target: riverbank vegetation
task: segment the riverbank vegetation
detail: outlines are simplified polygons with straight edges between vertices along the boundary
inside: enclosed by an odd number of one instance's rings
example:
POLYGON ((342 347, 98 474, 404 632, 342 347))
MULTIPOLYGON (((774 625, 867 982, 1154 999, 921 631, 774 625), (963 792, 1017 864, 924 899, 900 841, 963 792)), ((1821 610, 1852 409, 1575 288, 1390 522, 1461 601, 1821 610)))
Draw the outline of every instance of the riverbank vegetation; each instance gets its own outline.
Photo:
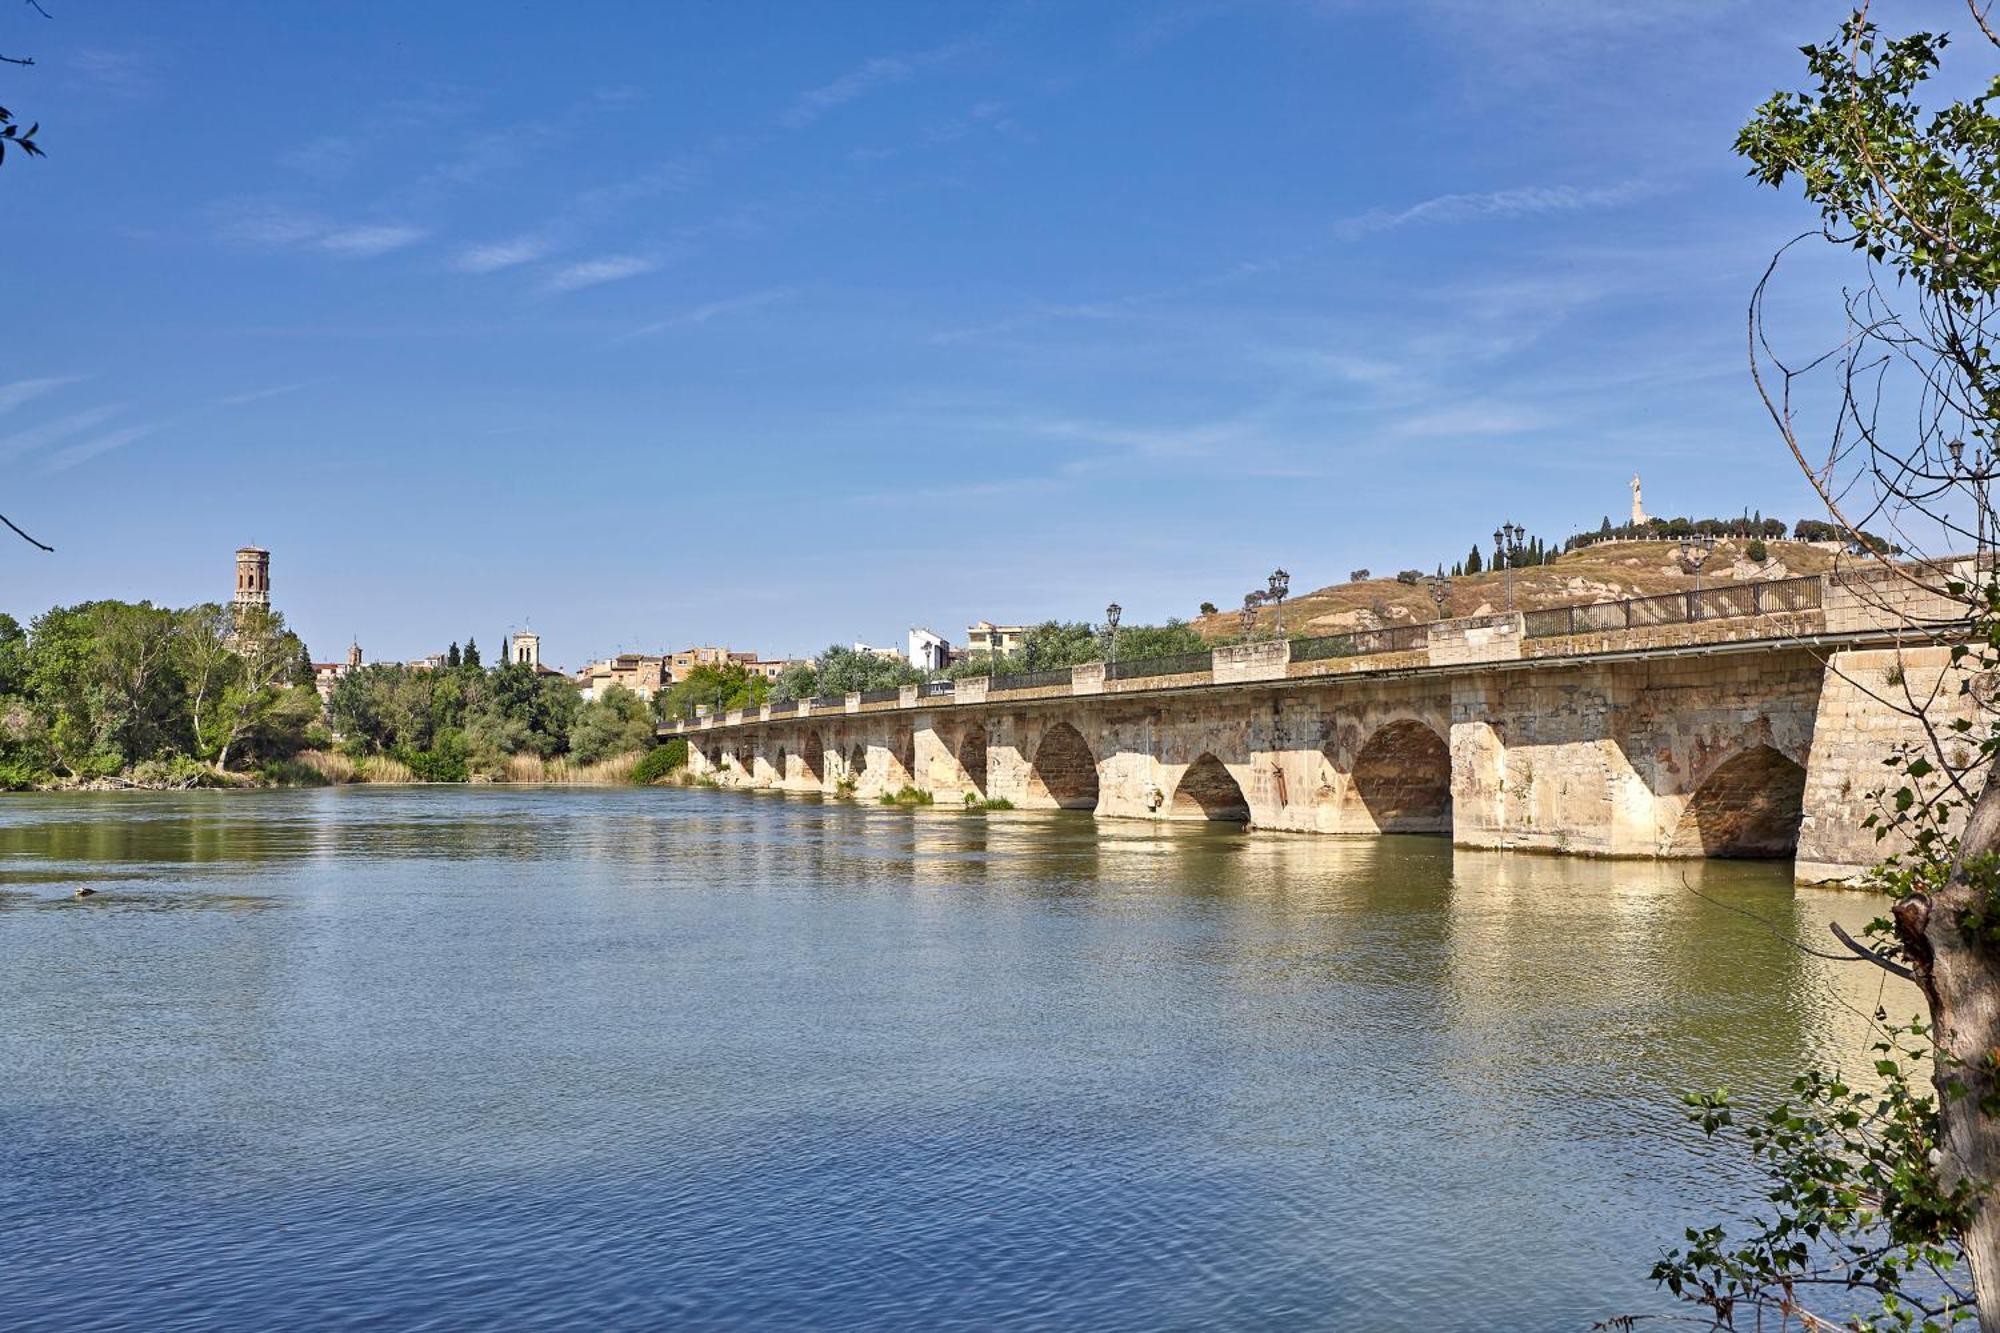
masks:
POLYGON ((206 604, 175 610, 140 602, 101 601, 51 609, 26 626, 0 613, 0 788, 222 786, 372 782, 509 782, 601 785, 661 779, 685 762, 685 748, 657 747, 653 716, 643 700, 614 686, 586 704, 569 681, 513 663, 485 669, 474 652, 453 653, 442 668, 374 663, 341 675, 323 706, 306 648, 278 613, 206 604))

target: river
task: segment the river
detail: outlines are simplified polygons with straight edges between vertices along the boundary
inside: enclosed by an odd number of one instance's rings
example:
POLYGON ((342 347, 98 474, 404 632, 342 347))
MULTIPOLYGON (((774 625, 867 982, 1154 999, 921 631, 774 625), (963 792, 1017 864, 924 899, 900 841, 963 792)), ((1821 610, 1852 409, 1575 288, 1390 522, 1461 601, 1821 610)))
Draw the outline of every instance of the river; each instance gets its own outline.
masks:
POLYGON ((1608 862, 1455 850, 1436 838, 1349 840, 1095 822, 1079 815, 911 810, 708 790, 350 788, 311 791, 7 797, 0 802, 0 1319, 6 1328, 562 1327, 1579 1329, 1610 1315, 1668 1308, 1644 1274, 1685 1225, 1755 1201, 1756 1181, 1736 1152, 1707 1145, 1680 1117, 1679 1091, 1719 1085, 1765 1095, 1814 1058, 1864 1067, 1859 1014, 1876 1004, 1879 974, 1806 957, 1779 934, 1824 942, 1829 919, 1858 928, 1878 905, 1857 895, 1792 888, 1784 864, 1608 862))

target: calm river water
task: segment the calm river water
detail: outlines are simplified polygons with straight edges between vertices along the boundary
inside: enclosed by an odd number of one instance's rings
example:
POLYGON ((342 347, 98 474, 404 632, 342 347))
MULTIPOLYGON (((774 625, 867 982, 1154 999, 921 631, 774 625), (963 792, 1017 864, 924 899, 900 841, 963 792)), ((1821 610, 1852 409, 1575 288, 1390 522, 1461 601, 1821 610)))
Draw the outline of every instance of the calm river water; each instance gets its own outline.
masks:
POLYGON ((1607 1315, 1662 1308, 1644 1273, 1683 1225, 1754 1200, 1754 1178, 1683 1124, 1675 1095, 1690 1085, 1765 1091, 1815 1056, 1861 1063, 1854 1005, 1873 1007, 1877 980, 1790 950, 1745 910, 1818 942, 1830 918, 1858 927, 1874 906, 1858 896, 1793 890, 1782 865, 1659 866, 1454 851, 1438 839, 1333 840, 1105 823, 1079 816, 906 811, 710 790, 369 789, 0 799, 0 1325, 10 1328, 683 1327, 1577 1329, 1607 1315))

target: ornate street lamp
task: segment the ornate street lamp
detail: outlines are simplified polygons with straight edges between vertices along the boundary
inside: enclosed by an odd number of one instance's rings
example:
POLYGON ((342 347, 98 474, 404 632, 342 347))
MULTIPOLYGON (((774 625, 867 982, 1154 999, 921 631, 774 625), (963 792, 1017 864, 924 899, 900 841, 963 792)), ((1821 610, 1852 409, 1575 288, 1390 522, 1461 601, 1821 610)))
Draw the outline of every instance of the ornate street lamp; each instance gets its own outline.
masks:
POLYGON ((1694 590, 1691 602, 1690 620, 1700 619, 1700 571, 1715 552, 1717 542, 1715 536, 1703 534, 1684 537, 1679 541, 1677 557, 1681 568, 1694 577, 1694 590))
POLYGON ((1289 588, 1289 573, 1281 568, 1268 575, 1266 598, 1276 606, 1276 634, 1281 640, 1284 636, 1282 609, 1289 588))
POLYGON ((1254 635, 1259 606, 1267 594, 1255 591, 1245 593, 1241 615, 1242 639, 1246 642, 1250 641, 1254 635))
POLYGON ((1451 595, 1451 579, 1440 569, 1427 579, 1429 594, 1434 604, 1437 619, 1442 620, 1451 595))
POLYGON ((1514 609, 1513 568, 1524 548, 1525 528, 1510 522, 1505 522, 1494 533, 1495 551, 1494 564, 1503 574, 1503 592, 1507 608, 1510 612, 1514 609))
POLYGON ((1116 637, 1122 611, 1121 606, 1114 601, 1108 605, 1106 609, 1109 643, 1109 659, 1113 665, 1116 661, 1116 637))

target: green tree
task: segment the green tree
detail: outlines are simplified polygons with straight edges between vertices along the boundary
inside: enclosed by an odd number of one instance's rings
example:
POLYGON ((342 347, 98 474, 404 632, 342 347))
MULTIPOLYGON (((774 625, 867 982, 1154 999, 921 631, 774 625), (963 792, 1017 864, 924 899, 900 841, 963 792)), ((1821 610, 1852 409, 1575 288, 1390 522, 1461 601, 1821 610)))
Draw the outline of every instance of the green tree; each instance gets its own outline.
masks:
POLYGON ((465 667, 472 668, 479 668, 482 664, 479 650, 475 639, 469 637, 463 651, 462 662, 465 667))
POLYGON ((653 712, 662 721, 695 717, 699 707, 720 712, 758 706, 772 696, 772 683, 760 675, 751 673, 741 663, 732 662, 723 664, 700 664, 691 669, 683 680, 654 695, 653 712))
POLYGON ((281 614, 252 608, 236 617, 236 630, 232 643, 234 663, 211 713, 208 736, 197 738, 204 747, 213 745, 215 766, 227 771, 233 752, 247 751, 257 759, 285 758, 303 747, 305 730, 321 715, 321 701, 313 688, 294 684, 302 644, 285 627, 281 614))
MULTIPOLYGON (((1779 251, 1751 298, 1752 370, 1773 422, 1833 521, 1900 591, 1940 609, 1906 625, 1911 640, 1929 639, 1972 679, 2000 667, 2000 594, 1986 481, 2000 426, 2000 379, 1990 351, 2000 295, 2000 93, 1985 0, 1970 0, 1969 15, 1981 38, 1976 95, 1927 109, 1919 101, 1949 45, 1941 33, 1887 37, 1859 10, 1829 42, 1804 47, 1808 87, 1777 93, 1761 106, 1736 141, 1755 178, 1772 187, 1797 186, 1820 215, 1814 236, 1852 257, 1855 272, 1840 276, 1846 319, 1796 354, 1772 324, 1771 284, 1790 245, 1779 251), (1972 545, 1974 558, 1897 560, 1865 527, 1880 520, 1898 533, 1941 532, 1947 553, 1972 545), (1883 407, 1915 407, 1901 426, 1883 407)), ((1943 1329, 1976 1307, 1982 1329, 2000 1329, 2000 965, 2000 718, 1973 693, 1975 718, 1934 719, 1930 702, 1910 705, 1932 741, 1888 756, 1896 775, 1872 823, 1895 850, 1874 878, 1894 904, 1853 953, 1918 983, 1930 1021, 1905 1028, 1881 1020, 1872 1088, 1813 1071, 1796 1082, 1794 1097, 1744 1130, 1770 1174, 1772 1214, 1748 1226, 1694 1228, 1654 1275, 1724 1328, 1742 1319, 1803 1327, 1819 1292, 1873 1295, 1880 1309, 1857 1316, 1851 1327, 1943 1329), (1914 1084, 1928 1065, 1932 1089, 1914 1084), (1969 1272, 1972 1302, 1958 1293, 1969 1272)), ((1728 1096, 1696 1096, 1693 1108, 1711 1134, 1735 1128, 1728 1096)), ((1797 534, 1810 540, 1823 525, 1802 519, 1797 534)))
POLYGON ((455 670, 464 665, 459 645, 456 641, 452 641, 447 651, 445 665, 447 669, 455 670))
POLYGON ((1463 566, 1465 575, 1469 576, 1481 574, 1484 567, 1480 548, 1475 541, 1463 566))
POLYGON ((646 702, 630 691, 618 685, 608 685, 580 709, 570 730, 571 756, 581 763, 593 763, 618 755, 650 749, 656 741, 656 725, 646 702))

